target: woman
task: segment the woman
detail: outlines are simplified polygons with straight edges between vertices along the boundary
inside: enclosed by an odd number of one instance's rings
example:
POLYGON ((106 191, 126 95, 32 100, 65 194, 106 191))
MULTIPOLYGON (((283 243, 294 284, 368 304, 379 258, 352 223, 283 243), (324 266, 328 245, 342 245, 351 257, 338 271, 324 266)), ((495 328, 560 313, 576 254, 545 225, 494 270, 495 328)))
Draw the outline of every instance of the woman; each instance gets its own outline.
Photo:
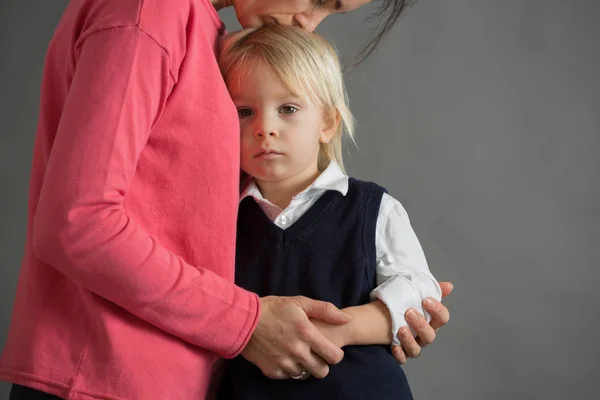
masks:
MULTIPOLYGON (((240 353, 270 377, 285 378, 285 366, 291 362, 312 366, 308 372, 315 376, 326 376, 329 364, 339 363, 344 353, 317 331, 309 317, 343 325, 349 317, 330 304, 303 298, 259 297, 233 285, 234 248, 239 176, 239 128, 236 110, 228 95, 216 61, 216 46, 225 29, 216 11, 232 4, 244 28, 268 23, 295 24, 312 31, 329 14, 354 10, 366 2, 358 0, 316 2, 304 0, 195 0, 71 0, 49 46, 43 76, 39 118, 30 185, 28 232, 8 341, 0 362, 0 379, 15 383, 11 399, 59 398, 72 399, 205 399, 218 357, 232 358, 240 353)), ((420 355, 420 346, 432 342, 435 330, 448 321, 448 310, 436 301, 426 308, 434 318, 430 325, 420 318, 410 323, 420 339, 402 338, 403 350, 395 350, 399 362, 420 355)), ((393 22, 405 2, 388 0, 393 22)), ((442 285, 447 295, 452 286, 442 285)))

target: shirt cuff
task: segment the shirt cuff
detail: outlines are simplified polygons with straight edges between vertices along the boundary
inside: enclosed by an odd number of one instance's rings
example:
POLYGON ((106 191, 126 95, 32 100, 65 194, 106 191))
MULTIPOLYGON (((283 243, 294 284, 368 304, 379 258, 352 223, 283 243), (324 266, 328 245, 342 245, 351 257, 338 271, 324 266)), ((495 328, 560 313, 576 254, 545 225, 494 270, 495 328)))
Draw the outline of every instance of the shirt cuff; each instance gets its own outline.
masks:
POLYGON ((422 299, 418 292, 406 278, 401 276, 394 276, 374 289, 371 293, 371 299, 379 299, 385 304, 390 314, 392 321, 392 345, 401 345, 397 335, 401 327, 408 326, 414 337, 416 334, 408 324, 405 318, 405 313, 408 309, 413 308, 423 315, 428 322, 430 323, 431 317, 422 306, 422 299))

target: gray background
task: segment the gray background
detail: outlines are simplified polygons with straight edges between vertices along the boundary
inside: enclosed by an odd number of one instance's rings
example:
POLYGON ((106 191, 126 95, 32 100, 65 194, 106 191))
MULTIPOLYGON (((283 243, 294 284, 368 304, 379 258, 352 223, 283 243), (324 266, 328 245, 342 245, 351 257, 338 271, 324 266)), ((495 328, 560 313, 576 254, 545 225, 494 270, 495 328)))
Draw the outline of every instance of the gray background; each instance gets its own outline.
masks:
MULTIPOLYGON (((600 162, 595 154, 600 144, 600 22, 600 1, 520 0, 421 0, 406 14, 374 56, 346 75, 352 107, 359 123, 358 147, 346 161, 352 174, 380 182, 405 205, 426 252, 432 270, 439 280, 453 280, 457 289, 446 301, 452 313, 452 322, 441 331, 436 342, 406 368, 417 399, 595 399, 600 360, 598 300, 595 295, 600 278, 598 270, 600 227, 599 206, 600 162)), ((0 286, 0 346, 5 342, 25 235, 28 179, 37 114, 39 87, 45 50, 66 0, 3 0, 0 5, 0 161, 0 253, 3 259, 0 286)), ((335 42, 346 62, 360 49, 370 31, 364 23, 372 7, 328 19, 318 31, 335 42)), ((232 12, 222 13, 231 30, 236 27, 232 12)), ((8 384, 1 384, 0 398, 7 398, 8 384)))

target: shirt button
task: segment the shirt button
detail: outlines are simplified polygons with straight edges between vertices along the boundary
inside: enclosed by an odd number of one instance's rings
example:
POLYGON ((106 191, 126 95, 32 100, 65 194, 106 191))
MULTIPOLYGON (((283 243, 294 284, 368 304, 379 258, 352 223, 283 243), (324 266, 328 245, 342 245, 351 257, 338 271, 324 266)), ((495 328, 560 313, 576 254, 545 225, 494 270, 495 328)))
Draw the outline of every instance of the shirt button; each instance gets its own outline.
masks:
POLYGON ((287 217, 284 215, 283 214, 280 218, 280 221, 281 225, 286 225, 287 223, 287 217))

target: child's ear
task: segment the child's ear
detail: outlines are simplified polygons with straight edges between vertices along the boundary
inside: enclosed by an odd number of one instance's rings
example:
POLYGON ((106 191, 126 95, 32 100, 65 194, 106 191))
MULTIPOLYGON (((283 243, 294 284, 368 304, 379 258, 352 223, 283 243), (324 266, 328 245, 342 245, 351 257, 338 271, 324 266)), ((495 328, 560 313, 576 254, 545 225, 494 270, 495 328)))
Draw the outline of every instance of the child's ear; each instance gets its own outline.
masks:
POLYGON ((330 142, 335 135, 338 129, 340 122, 340 116, 336 109, 329 111, 324 113, 324 117, 323 126, 320 137, 320 143, 326 144, 330 142))

